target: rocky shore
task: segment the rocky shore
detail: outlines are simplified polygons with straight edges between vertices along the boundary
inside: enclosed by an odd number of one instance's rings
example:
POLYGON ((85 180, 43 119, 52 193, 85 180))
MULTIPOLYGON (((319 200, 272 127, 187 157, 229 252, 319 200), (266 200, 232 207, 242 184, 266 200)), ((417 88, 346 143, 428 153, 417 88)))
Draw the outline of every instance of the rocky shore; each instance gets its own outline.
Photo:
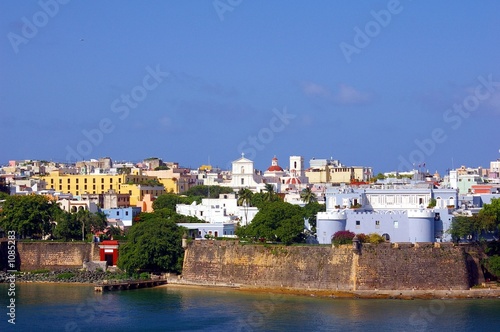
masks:
MULTIPOLYGON (((43 270, 28 272, 19 272, 15 274, 15 282, 61 282, 78 283, 95 284, 107 280, 124 280, 128 278, 125 275, 117 273, 98 271, 86 271, 79 269, 65 269, 54 271, 43 270)), ((0 272, 0 283, 10 282, 10 274, 5 272, 0 272)))

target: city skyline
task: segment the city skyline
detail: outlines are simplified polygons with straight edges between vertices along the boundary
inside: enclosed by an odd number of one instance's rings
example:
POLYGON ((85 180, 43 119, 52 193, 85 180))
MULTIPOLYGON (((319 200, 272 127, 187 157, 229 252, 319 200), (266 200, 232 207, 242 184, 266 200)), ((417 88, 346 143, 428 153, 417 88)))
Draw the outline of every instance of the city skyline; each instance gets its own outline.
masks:
POLYGON ((467 165, 488 167, 490 161, 499 158, 500 72, 497 60, 500 52, 495 33, 500 28, 499 3, 485 0, 481 5, 448 1, 429 4, 411 1, 381 1, 339 4, 322 1, 312 6, 302 3, 285 4, 220 0, 193 5, 175 2, 139 4, 114 1, 92 4, 67 1, 43 0, 29 3, 7 2, 0 4, 1 33, 4 37, 0 47, 0 106, 2 110, 1 129, 6 142, 0 146, 0 164, 12 159, 43 159, 64 162, 109 156, 117 160, 138 160, 153 156, 194 168, 209 163, 224 168, 243 153, 261 170, 267 169, 274 154, 285 167, 289 155, 302 155, 307 163, 312 158, 334 158, 347 165, 371 166, 377 172, 409 169, 408 165, 424 163, 431 172, 467 165))

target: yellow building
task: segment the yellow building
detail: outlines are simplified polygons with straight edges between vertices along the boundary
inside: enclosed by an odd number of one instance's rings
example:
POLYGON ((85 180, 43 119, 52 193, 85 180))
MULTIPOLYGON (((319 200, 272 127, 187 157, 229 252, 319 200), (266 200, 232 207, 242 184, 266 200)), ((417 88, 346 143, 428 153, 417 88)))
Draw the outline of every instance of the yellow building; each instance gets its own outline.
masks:
POLYGON ((150 176, 157 178, 160 183, 164 186, 166 192, 179 193, 183 193, 193 186, 197 184, 195 177, 191 175, 184 169, 174 168, 175 169, 152 171, 145 171, 144 173, 150 176))
POLYGON ((130 184, 122 184, 121 189, 122 193, 128 193, 130 196, 130 206, 137 206, 138 202, 142 201, 145 195, 159 196, 165 193, 165 188, 162 186, 150 186, 130 184))
POLYGON ((70 193, 78 196, 86 193, 91 194, 104 194, 110 190, 114 190, 121 194, 131 194, 130 205, 135 206, 138 201, 142 200, 143 193, 158 195, 165 193, 163 186, 159 185, 158 179, 154 176, 150 176, 139 174, 117 174, 113 175, 109 174, 84 174, 72 175, 62 174, 58 171, 54 171, 42 178, 46 183, 46 188, 65 193, 70 193))

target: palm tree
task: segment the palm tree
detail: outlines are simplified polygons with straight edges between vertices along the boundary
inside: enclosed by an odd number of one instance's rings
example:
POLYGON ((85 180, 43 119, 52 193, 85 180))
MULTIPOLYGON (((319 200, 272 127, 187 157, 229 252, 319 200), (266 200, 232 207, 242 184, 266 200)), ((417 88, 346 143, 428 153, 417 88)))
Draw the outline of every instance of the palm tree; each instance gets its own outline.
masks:
POLYGON ((252 191, 247 188, 243 188, 238 191, 238 198, 237 203, 239 206, 243 206, 245 207, 244 212, 245 210, 245 224, 247 223, 248 213, 248 208, 250 204, 253 195, 252 191))
POLYGON ((315 193, 313 193, 310 187, 306 187, 301 193, 300 196, 301 200, 306 204, 317 201, 317 198, 315 193))
POLYGON ((276 194, 274 190, 274 186, 271 184, 267 183, 264 188, 265 192, 264 197, 266 201, 273 201, 274 199, 275 194, 276 194))

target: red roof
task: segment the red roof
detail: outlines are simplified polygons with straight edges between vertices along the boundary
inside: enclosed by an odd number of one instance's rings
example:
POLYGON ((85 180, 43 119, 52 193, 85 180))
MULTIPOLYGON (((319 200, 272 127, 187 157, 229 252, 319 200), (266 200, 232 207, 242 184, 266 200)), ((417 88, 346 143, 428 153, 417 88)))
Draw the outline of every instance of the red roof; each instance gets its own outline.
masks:
POLYGON ((301 184, 301 183, 300 179, 296 178, 289 178, 288 180, 287 178, 286 184, 301 184))
POLYGON ((275 166, 271 166, 266 170, 272 172, 283 171, 283 170, 280 166, 274 165, 275 166))
POLYGON ((105 240, 100 243, 102 245, 117 245, 119 244, 117 240, 105 240))

